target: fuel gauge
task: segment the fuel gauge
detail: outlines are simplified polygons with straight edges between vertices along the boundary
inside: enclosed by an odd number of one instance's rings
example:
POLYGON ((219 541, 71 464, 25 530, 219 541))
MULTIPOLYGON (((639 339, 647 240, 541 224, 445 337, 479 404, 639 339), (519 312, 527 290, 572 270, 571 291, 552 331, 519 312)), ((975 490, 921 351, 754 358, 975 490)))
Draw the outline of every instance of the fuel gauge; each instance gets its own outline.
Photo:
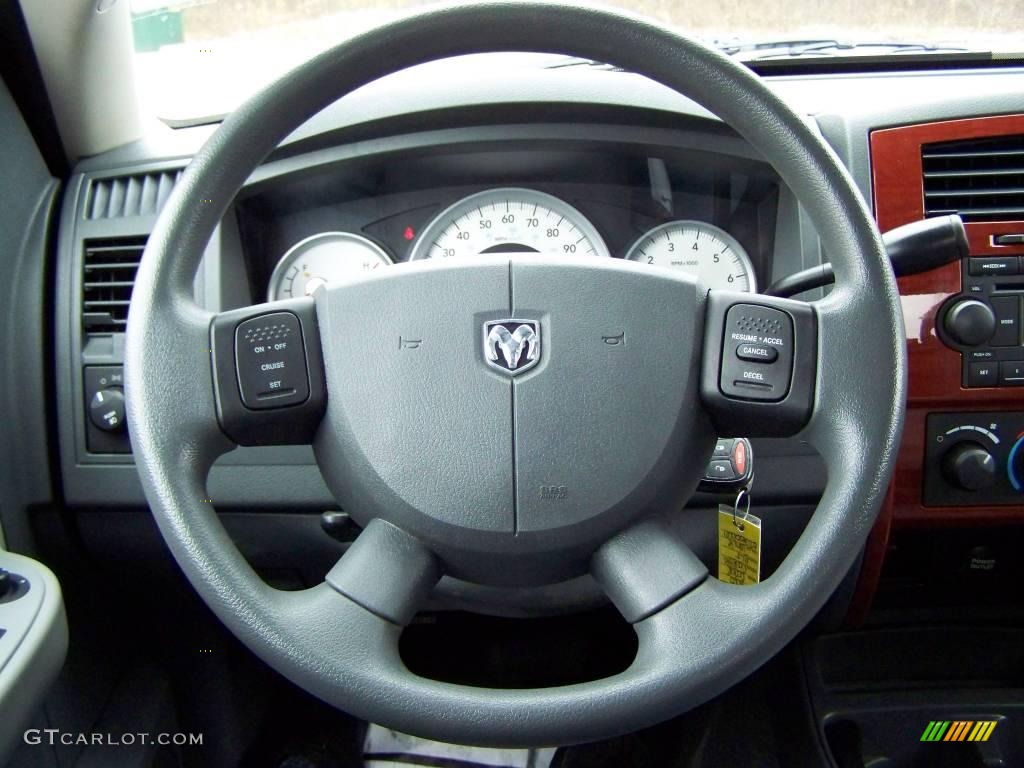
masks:
POLYGON ((273 271, 268 288, 268 301, 312 295, 320 286, 340 280, 354 273, 370 271, 389 265, 393 262, 381 246, 362 236, 346 232, 324 232, 307 238, 297 243, 285 253, 273 271))

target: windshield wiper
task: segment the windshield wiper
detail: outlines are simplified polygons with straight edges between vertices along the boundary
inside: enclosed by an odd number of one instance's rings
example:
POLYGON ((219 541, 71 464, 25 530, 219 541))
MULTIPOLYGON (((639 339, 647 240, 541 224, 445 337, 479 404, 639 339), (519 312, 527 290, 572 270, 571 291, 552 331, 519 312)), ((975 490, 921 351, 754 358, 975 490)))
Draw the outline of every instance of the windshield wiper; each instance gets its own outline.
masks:
MULTIPOLYGON (((830 38, 794 38, 757 41, 712 39, 706 42, 727 55, 745 63, 796 58, 860 56, 872 55, 877 56, 928 53, 956 54, 971 53, 971 49, 959 45, 930 43, 914 41, 846 41, 830 38)), ((546 65, 546 69, 579 68, 614 71, 623 71, 614 65, 578 57, 561 57, 553 63, 546 65)))
POLYGON ((965 53, 971 50, 962 46, 911 41, 844 41, 827 38, 817 39, 784 39, 752 42, 715 40, 714 45, 724 53, 745 62, 760 61, 782 58, 815 57, 830 57, 871 54, 876 55, 919 53, 965 53))
POLYGON ((622 68, 615 65, 586 58, 574 57, 560 57, 553 63, 548 64, 543 68, 551 70, 577 67, 597 70, 623 72, 622 68))

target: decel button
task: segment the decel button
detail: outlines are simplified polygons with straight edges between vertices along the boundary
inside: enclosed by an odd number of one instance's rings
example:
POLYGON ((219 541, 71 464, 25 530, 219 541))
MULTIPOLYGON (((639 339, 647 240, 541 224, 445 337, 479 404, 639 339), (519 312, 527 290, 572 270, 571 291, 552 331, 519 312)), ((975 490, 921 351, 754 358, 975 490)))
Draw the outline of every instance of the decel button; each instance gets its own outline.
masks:
POLYGON ((235 351, 239 388, 243 404, 250 409, 270 409, 300 404, 309 398, 309 382, 300 322, 292 312, 277 312, 250 319, 238 325, 235 332, 235 351))

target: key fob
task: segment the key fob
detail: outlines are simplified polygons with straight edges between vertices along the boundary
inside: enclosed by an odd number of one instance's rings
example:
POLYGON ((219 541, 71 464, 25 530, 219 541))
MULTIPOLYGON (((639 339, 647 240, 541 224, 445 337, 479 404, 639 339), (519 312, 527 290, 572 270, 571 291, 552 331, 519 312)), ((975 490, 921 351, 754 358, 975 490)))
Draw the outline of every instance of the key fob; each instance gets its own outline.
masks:
POLYGON ((703 478, 698 487, 698 491, 716 494, 733 492, 748 485, 753 477, 753 456, 750 441, 745 438, 718 438, 712 457, 707 466, 703 478))

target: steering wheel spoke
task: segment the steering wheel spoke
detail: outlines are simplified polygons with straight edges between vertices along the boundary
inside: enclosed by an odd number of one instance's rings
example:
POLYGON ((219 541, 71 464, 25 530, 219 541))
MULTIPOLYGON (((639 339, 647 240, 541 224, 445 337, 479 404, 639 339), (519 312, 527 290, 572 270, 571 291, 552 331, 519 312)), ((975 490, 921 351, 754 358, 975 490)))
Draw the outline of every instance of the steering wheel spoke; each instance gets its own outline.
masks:
POLYGON ((213 356, 213 371, 217 418, 223 432, 239 445, 270 445, 303 444, 310 443, 326 408, 326 389, 319 332, 313 298, 302 298, 233 310, 216 315, 210 325, 210 345, 213 356))
POLYGON ((326 577, 327 583, 340 593, 372 613, 397 625, 405 625, 410 621, 440 577, 441 572, 437 558, 421 541, 394 525, 381 519, 371 521, 326 577))
POLYGON ((659 519, 650 519, 633 526, 609 540, 596 552, 591 561, 591 572, 624 618, 631 623, 642 621, 700 585, 708 578, 708 571, 702 561, 659 519))
POLYGON ((808 303, 773 297, 715 290, 709 292, 706 313, 701 381, 701 398, 721 436, 778 437, 797 434, 809 423, 814 407, 817 367, 818 330, 815 309, 808 303))

